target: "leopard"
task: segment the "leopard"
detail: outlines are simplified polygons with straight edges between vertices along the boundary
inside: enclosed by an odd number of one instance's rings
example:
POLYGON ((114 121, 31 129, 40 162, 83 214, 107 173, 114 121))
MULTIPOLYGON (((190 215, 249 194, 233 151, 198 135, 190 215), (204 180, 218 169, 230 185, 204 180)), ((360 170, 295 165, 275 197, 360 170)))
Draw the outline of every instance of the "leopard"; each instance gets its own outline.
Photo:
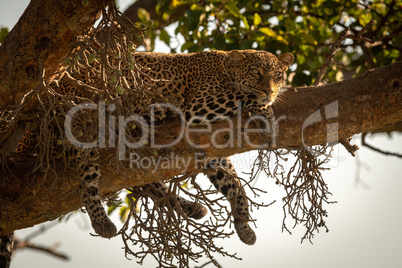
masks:
MULTIPOLYGON (((235 115, 240 109, 248 112, 252 115, 260 116, 269 120, 274 120, 272 105, 283 90, 283 86, 285 79, 285 73, 294 60, 294 55, 289 52, 277 56, 267 51, 249 49, 226 51, 214 50, 192 53, 181 53, 133 52, 132 56, 141 73, 141 78, 151 78, 149 85, 151 90, 155 90, 169 96, 169 104, 178 108, 184 118, 187 125, 197 125, 216 122, 235 115)), ((256 241, 256 235, 249 224, 251 220, 248 197, 229 158, 220 158, 208 163, 205 168, 209 170, 206 175, 217 191, 225 196, 231 207, 234 226, 241 241, 246 244, 253 245, 256 241)), ((117 231, 115 226, 108 217, 100 199, 98 183, 101 176, 101 169, 99 163, 99 152, 95 149, 87 150, 77 149, 75 153, 80 172, 79 179, 80 183, 81 201, 89 216, 93 228, 98 235, 108 238, 114 237, 117 231), (80 159, 86 159, 81 164, 80 159)), ((186 215, 195 219, 200 219, 206 215, 207 211, 205 207, 197 203, 178 196, 177 202, 186 215)), ((157 196, 165 196, 169 195, 168 188, 163 180, 146 185, 154 191, 157 196)), ((62 79, 58 84, 57 92, 73 92, 76 85, 62 79)), ((76 74, 70 75, 93 87, 97 77, 88 81, 76 74)), ((133 77, 126 74, 125 79, 130 86, 134 84, 133 77)), ((157 120, 164 120, 168 115, 166 111, 162 110, 157 120)), ((158 99, 154 99, 151 106, 158 105, 158 99)))

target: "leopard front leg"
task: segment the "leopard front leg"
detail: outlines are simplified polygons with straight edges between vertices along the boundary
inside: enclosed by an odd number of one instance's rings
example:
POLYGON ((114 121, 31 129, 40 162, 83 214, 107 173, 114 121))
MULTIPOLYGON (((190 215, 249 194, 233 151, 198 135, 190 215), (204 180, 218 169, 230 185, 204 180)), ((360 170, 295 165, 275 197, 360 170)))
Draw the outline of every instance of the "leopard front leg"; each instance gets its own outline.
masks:
POLYGON ((246 244, 251 245, 255 244, 256 240, 256 236, 254 232, 251 228, 248 223, 250 220, 248 199, 243 187, 237 177, 237 174, 233 166, 228 158, 221 158, 223 159, 218 159, 207 164, 207 168, 212 169, 207 174, 208 177, 217 190, 225 196, 230 203, 234 220, 234 225, 237 233, 241 241, 246 244))
POLYGON ((277 139, 278 135, 278 126, 279 128, 278 122, 275 117, 274 112, 271 105, 262 104, 249 96, 243 104, 244 109, 251 113, 252 117, 254 116, 257 122, 260 122, 262 128, 267 130, 263 132, 270 138, 271 142, 271 146, 276 146, 277 139))
POLYGON ((80 176, 80 182, 81 202, 85 207, 91 221, 91 224, 96 233, 105 238, 110 238, 116 235, 117 230, 115 225, 111 221, 107 215, 105 210, 100 200, 98 184, 101 173, 98 161, 99 157, 99 153, 96 151, 91 151, 86 154, 83 152, 77 151, 79 164, 80 176))
POLYGON ((253 115, 260 116, 265 119, 270 120, 268 121, 274 120, 274 113, 272 108, 270 105, 262 104, 250 98, 251 99, 247 99, 244 104, 244 108, 248 111, 253 115))

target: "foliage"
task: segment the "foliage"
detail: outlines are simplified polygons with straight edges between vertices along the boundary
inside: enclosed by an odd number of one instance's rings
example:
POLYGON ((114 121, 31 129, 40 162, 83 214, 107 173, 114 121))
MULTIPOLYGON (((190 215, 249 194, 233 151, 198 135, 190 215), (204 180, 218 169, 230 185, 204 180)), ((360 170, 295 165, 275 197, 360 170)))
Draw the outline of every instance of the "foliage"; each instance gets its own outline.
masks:
POLYGON ((0 44, 4 42, 5 39, 9 32, 8 28, 4 27, 5 28, 0 28, 0 44))
MULTIPOLYGON (((347 39, 343 43, 335 59, 341 61, 347 65, 347 71, 351 71, 353 75, 361 73, 369 68, 384 66, 393 63, 400 55, 402 38, 400 34, 402 30, 400 22, 402 18, 402 0, 369 1, 353 0, 289 1, 225 0, 200 1, 190 0, 159 0, 156 10, 166 19, 181 5, 188 5, 189 9, 183 13, 175 27, 175 33, 183 36, 185 41, 180 48, 171 45, 171 38, 165 29, 152 32, 149 37, 153 44, 156 37, 167 44, 173 51, 194 52, 210 49, 230 50, 235 49, 257 49, 266 50, 277 54, 290 51, 296 55, 295 76, 292 82, 294 86, 308 85, 312 83, 319 69, 323 63, 330 46, 336 39, 340 32, 350 27, 353 34, 357 32, 372 19, 374 23, 365 35, 368 39, 379 40, 372 44, 356 40, 347 39)), ((326 77, 330 82, 343 79, 339 66, 333 66, 328 72, 326 77)))

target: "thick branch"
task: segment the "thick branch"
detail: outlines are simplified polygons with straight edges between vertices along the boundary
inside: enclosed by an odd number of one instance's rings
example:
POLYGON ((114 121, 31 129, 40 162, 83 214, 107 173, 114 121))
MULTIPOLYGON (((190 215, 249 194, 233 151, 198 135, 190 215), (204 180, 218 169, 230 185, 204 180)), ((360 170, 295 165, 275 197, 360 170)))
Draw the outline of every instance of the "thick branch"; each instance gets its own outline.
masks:
MULTIPOLYGON (((78 36, 84 32, 88 32, 100 16, 103 1, 89 1, 87 6, 83 5, 84 1, 79 0, 69 1, 63 1, 59 0, 50 2, 42 0, 32 0, 16 25, 9 34, 0 48, 0 107, 16 107, 23 95, 33 89, 37 88, 41 81, 41 72, 44 72, 44 77, 46 81, 51 82, 57 73, 63 69, 62 62, 72 48, 78 36)), ((1 133, 0 142, 7 138, 10 133, 1 133)))
MULTIPOLYGON (((394 64, 367 72, 356 78, 319 87, 314 86, 286 92, 274 107, 276 116, 280 121, 278 140, 278 146, 282 148, 300 148, 304 145, 313 145, 331 143, 346 139, 356 134, 373 130, 402 121, 402 83, 400 75, 402 71, 402 60, 394 64)), ((49 172, 46 180, 40 172, 30 176, 25 175, 32 169, 34 160, 25 158, 9 163, 8 168, 16 174, 14 178, 7 169, 0 174, 2 178, 0 206, 0 234, 7 234, 14 230, 31 226, 45 221, 52 220, 68 212, 80 208, 80 202, 76 179, 70 179, 67 175, 59 174, 56 180, 54 173, 49 172)), ((203 149, 196 149, 183 139, 174 146, 162 149, 143 148, 132 151, 155 161, 170 159, 172 164, 158 169, 151 165, 148 169, 138 169, 135 164, 132 169, 123 169, 124 176, 117 169, 114 151, 105 150, 101 165, 103 176, 100 185, 100 191, 104 196, 125 188, 174 177, 194 168, 196 159, 202 155, 206 157, 218 157, 231 155, 255 149, 252 145, 261 142, 261 133, 244 132, 241 125, 237 125, 237 118, 233 118, 234 128, 231 133, 235 133, 233 147, 215 148, 211 146, 203 149), (240 132, 241 139, 236 138, 240 132), (189 163, 185 171, 185 163, 189 163)), ((156 143, 166 143, 174 139, 182 131, 179 120, 170 120, 158 126, 155 136, 156 143)), ((210 144, 211 132, 207 133, 189 134, 194 144, 210 144)), ((216 144, 224 144, 228 142, 229 130, 216 137, 216 144)), ((228 122, 223 121, 212 125, 212 130, 223 130, 228 127, 228 122)), ((123 166, 129 166, 129 161, 124 161, 123 166)), ((242 116, 243 124, 248 119, 242 116)))

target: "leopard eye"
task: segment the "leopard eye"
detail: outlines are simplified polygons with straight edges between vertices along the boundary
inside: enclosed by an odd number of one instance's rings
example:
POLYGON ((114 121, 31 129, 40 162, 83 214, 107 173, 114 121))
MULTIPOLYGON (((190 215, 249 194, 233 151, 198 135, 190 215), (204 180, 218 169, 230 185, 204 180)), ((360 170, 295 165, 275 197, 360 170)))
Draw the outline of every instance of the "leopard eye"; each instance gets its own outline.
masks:
POLYGON ((257 74, 259 75, 260 73, 258 69, 251 69, 252 73, 257 74))
POLYGON ((274 74, 275 77, 281 77, 282 76, 282 72, 278 71, 277 70, 274 74))

